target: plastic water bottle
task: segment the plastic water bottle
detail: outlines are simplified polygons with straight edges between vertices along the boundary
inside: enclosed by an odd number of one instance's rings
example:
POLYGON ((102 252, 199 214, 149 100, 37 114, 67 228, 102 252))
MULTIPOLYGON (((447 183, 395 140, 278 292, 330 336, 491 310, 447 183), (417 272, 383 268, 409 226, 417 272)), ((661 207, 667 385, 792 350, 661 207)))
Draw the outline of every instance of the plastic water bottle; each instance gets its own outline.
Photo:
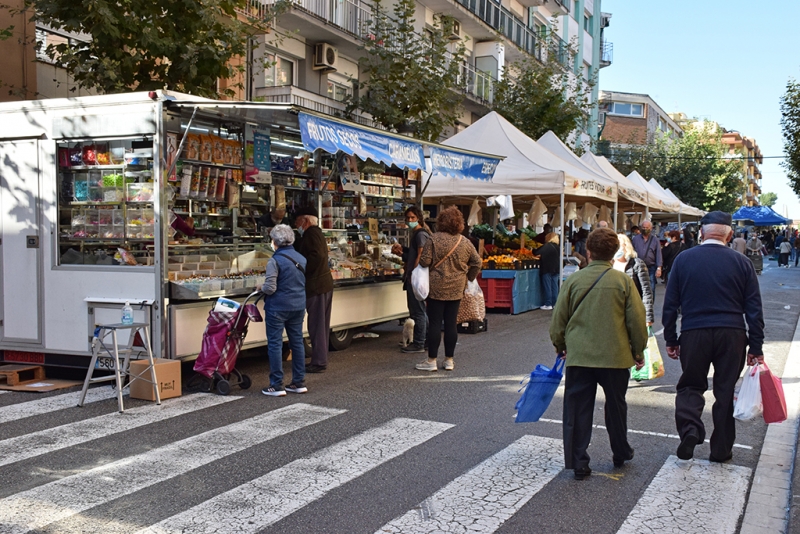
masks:
POLYGON ((122 309, 122 316, 121 321, 123 325, 129 325, 133 324, 133 310, 130 305, 129 301, 126 301, 124 306, 122 309))

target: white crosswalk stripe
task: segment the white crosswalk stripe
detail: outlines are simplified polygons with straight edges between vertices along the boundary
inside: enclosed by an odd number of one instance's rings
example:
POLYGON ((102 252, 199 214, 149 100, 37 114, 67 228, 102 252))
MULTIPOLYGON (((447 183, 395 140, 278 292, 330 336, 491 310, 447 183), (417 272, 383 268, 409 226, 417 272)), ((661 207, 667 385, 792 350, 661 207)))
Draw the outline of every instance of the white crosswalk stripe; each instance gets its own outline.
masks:
POLYGON ((534 436, 524 436, 518 440, 442 488, 414 509, 383 526, 378 533, 480 532, 487 533, 495 531, 559 473, 563 468, 563 450, 561 440, 534 436))
POLYGON ((0 466, 9 464, 114 434, 236 400, 242 397, 201 394, 194 394, 173 399, 164 400, 161 406, 152 404, 127 410, 122 414, 116 412, 47 429, 0 441, 0 466))
MULTIPOLYGON (((6 534, 27 532, 58 521, 192 470, 238 452, 340 414, 346 411, 301 404, 295 404, 213 430, 153 450, 47 484, 0 500, 0 531, 6 534)), ((82 531, 109 532, 104 522, 93 527, 87 517, 81 524, 82 531)))
POLYGON ((443 423, 400 418, 342 441, 305 458, 299 459, 254 480, 222 494, 138 532, 156 534, 179 533, 221 533, 232 534, 257 532, 300 509, 338 487, 360 476, 454 426, 443 423))
MULTIPOLYGON (((76 407, 80 398, 80 391, 77 391, 16 404, 0 407, 0 423, 13 421, 44 414, 68 408, 76 407)), ((116 390, 109 386, 105 387, 93 388, 88 390, 84 403, 87 404, 109 399, 116 398, 116 390)), ((118 408, 114 405, 115 410, 118 408)))
POLYGON ((9 392, 8 390, 0 390, 0 394, 10 393, 9 392))
POLYGON ((681 461, 674 456, 670 456, 650 484, 619 530, 617 534, 657 534, 667 532, 683 532, 720 534, 735 533, 743 509, 752 469, 742 466, 714 463, 704 460, 681 461))

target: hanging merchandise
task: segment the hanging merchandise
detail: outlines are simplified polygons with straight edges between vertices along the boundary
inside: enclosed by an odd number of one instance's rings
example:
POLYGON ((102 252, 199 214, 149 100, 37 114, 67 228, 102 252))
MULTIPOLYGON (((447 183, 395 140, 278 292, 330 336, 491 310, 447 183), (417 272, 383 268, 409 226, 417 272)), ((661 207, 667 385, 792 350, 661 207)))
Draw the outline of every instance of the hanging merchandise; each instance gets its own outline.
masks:
POLYGON ((514 214, 513 203, 511 195, 507 195, 500 197, 501 201, 499 218, 502 220, 510 219, 514 218, 514 214))
POLYGON ((537 195, 528 213, 528 221, 531 226, 538 226, 543 215, 547 212, 547 208, 546 206, 537 195))
POLYGON ((584 223, 587 223, 591 225, 595 224, 597 221, 597 214, 600 209, 589 202, 586 202, 582 208, 580 216, 584 223))
POLYGON ((565 221, 575 220, 578 216, 576 208, 576 202, 569 202, 565 204, 564 217, 565 221))
POLYGON ((561 222, 560 207, 556 207, 555 211, 552 217, 551 216, 551 221, 550 223, 553 228, 561 227, 561 222))
POLYGON ((637 213, 638 214, 633 214, 631 218, 630 218, 632 225, 637 226, 639 226, 641 218, 641 215, 637 213))
POLYGON ((480 206, 477 198, 475 198, 472 204, 468 218, 467 225, 471 227, 482 223, 482 215, 480 206))
POLYGON ((611 210, 606 206, 604 205, 600 207, 598 217, 598 221, 604 221, 609 224, 613 224, 613 220, 611 210))

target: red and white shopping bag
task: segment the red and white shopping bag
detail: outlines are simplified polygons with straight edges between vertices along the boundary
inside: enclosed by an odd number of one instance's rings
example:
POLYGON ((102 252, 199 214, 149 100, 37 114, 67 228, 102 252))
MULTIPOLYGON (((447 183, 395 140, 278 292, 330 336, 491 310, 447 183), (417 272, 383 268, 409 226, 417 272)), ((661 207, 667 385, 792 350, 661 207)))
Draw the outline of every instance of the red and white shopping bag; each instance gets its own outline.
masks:
POLYGON ((778 423, 787 420, 787 408, 781 379, 772 374, 766 364, 760 364, 760 381, 763 409, 763 415, 766 423, 778 423))

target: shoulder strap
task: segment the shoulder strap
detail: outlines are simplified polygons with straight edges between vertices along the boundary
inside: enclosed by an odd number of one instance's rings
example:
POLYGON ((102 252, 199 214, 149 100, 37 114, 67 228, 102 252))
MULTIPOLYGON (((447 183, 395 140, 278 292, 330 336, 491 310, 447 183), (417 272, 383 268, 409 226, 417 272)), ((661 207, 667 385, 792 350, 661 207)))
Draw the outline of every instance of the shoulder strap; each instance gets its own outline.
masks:
POLYGON ((460 244, 463 238, 463 236, 459 235, 459 238, 455 245, 452 248, 445 257, 440 260, 433 268, 435 269, 439 267, 455 250, 460 244))
POLYGON ((585 298, 591 291, 605 274, 606 274, 613 269, 609 268, 602 273, 600 275, 594 282, 586 292, 580 298, 572 312, 572 316, 575 314, 585 298))
POLYGON ((290 260, 300 272, 304 275, 305 275, 305 270, 301 264, 290 257, 277 251, 273 254, 273 258, 275 256, 280 256, 290 260))

